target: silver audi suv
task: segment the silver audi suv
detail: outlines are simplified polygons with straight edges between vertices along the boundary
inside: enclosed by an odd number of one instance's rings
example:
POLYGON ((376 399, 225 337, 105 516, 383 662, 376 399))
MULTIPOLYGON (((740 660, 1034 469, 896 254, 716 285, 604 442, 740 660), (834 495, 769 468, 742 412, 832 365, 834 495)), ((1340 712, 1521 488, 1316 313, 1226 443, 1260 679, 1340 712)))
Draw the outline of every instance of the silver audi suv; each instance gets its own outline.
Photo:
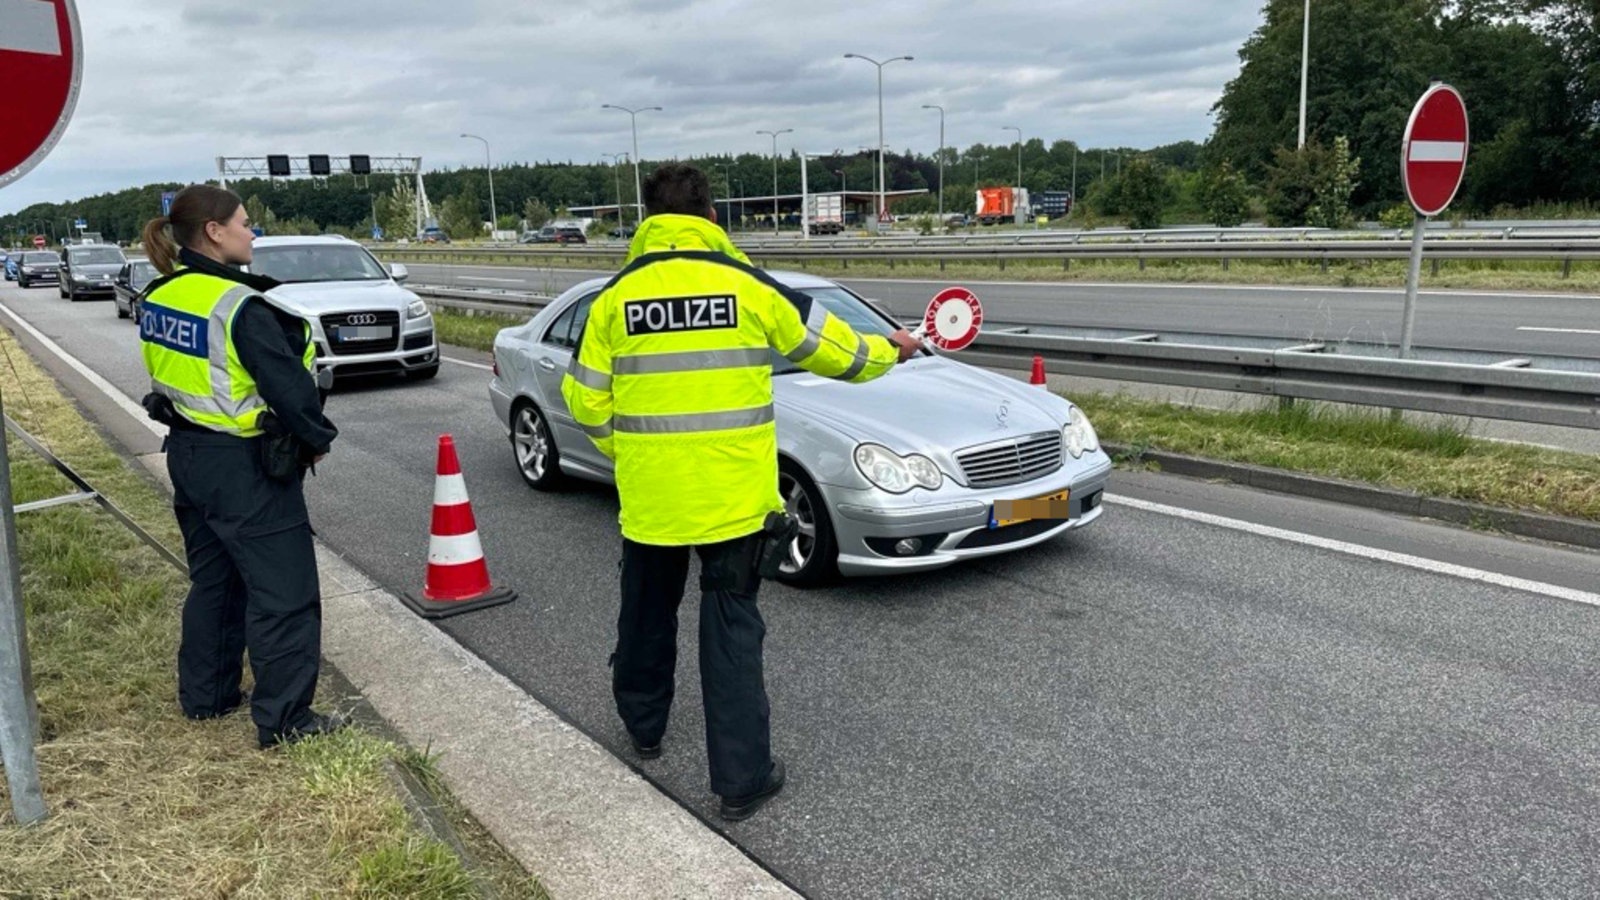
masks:
POLYGON ((401 285, 408 276, 405 266, 396 262, 386 267, 357 242, 340 236, 283 236, 257 238, 249 270, 283 282, 268 294, 311 321, 320 370, 330 370, 337 376, 385 373, 397 373, 420 379, 432 378, 439 370, 440 360, 431 313, 423 301, 401 285))

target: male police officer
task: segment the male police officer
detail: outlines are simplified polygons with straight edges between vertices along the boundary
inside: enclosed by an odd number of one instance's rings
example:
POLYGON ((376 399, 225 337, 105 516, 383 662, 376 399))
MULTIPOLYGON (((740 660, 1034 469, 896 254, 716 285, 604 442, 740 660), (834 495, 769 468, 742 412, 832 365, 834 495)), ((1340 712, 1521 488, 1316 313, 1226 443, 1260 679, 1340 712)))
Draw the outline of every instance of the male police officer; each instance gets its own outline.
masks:
POLYGON ((708 179, 695 167, 668 163, 643 184, 648 217, 635 234, 625 266, 596 299, 562 391, 576 422, 615 463, 624 540, 618 642, 612 661, 614 697, 637 754, 646 760, 658 756, 674 691, 677 615, 686 580, 691 545, 701 558, 700 662, 711 786, 722 798, 721 815, 732 822, 748 818, 783 787, 784 767, 770 752, 769 709, 762 672, 764 625, 756 605, 758 560, 768 516, 784 508, 777 490, 777 452, 770 361, 772 349, 814 373, 851 382, 870 381, 916 353, 920 342, 901 329, 889 338, 860 335, 810 297, 786 287, 752 266, 717 225, 708 179))

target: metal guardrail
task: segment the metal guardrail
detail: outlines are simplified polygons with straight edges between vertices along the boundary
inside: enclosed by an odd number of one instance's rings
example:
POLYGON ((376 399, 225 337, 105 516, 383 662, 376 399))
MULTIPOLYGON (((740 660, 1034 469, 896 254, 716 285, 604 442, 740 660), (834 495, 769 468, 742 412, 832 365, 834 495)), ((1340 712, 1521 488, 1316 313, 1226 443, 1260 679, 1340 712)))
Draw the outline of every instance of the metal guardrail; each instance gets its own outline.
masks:
MULTIPOLYGON (((1230 260, 1292 260, 1324 264, 1340 260, 1402 260, 1410 257, 1407 244, 1390 240, 1320 239, 1306 240, 1203 241, 1044 243, 1018 243, 929 246, 856 240, 742 244, 742 249, 756 262, 827 260, 847 265, 852 261, 919 261, 924 262, 997 261, 1002 269, 1007 260, 1059 260, 1065 268, 1074 260, 1131 260, 1138 261, 1214 259, 1226 267, 1230 260)), ((1430 238, 1425 241, 1425 256, 1436 264, 1444 260, 1515 260, 1561 262, 1564 277, 1574 261, 1600 261, 1600 238, 1553 238, 1502 240, 1430 238)), ((536 265, 542 260, 565 259, 620 260, 627 249, 619 242, 614 245, 569 246, 557 249, 504 248, 382 248, 378 253, 395 261, 429 262, 487 258, 536 265)))
MULTIPOLYGON (((961 357, 966 362, 1003 368, 1026 368, 1035 354, 1044 358, 1057 373, 1110 380, 1139 382, 1318 401, 1325 401, 1456 416, 1488 418, 1600 430, 1600 373, 1543 368, 1535 358, 1507 359, 1491 365, 1352 354, 1349 345, 1307 343, 1262 347, 1163 342, 1155 333, 1117 339, 1034 333, 1026 326, 985 331, 961 357)), ((532 295, 413 286, 413 290, 437 306, 503 313, 527 313, 548 304, 554 298, 532 295)))

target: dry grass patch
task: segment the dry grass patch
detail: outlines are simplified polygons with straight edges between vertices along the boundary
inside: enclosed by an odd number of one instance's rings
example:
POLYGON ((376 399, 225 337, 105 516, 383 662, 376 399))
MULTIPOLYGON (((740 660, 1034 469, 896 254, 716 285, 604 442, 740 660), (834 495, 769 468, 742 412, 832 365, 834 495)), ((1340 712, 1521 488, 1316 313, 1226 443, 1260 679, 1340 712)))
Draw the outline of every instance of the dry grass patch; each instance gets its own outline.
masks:
MULTIPOLYGON (((412 764, 416 755, 358 729, 270 753, 255 749, 255 729, 246 712, 207 723, 189 723, 176 706, 175 666, 178 614, 187 579, 95 506, 79 505, 21 514, 18 522, 23 588, 42 734, 38 754, 49 819, 28 829, 15 828, 5 787, 0 781, 0 897, 476 897, 484 887, 502 896, 543 896, 542 889, 519 871, 494 870, 492 883, 469 873, 448 849, 424 836, 408 816, 383 768, 389 760, 412 764)), ((0 334, 0 391, 7 413, 170 547, 182 548, 167 500, 108 445, 6 333, 0 334)), ((18 503, 70 493, 71 485, 23 444, 10 442, 14 494, 18 503)))

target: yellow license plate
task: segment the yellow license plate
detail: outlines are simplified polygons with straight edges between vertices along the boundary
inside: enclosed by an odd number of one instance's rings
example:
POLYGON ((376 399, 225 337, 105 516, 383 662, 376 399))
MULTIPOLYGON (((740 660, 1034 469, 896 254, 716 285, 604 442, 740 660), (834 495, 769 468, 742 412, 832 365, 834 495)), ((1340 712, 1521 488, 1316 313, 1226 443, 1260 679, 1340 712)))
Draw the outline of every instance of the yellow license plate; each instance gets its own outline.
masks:
POLYGON ((989 528, 994 529, 1029 521, 1043 519, 1064 520, 1069 518, 1069 489, 1039 497, 1016 500, 997 500, 992 507, 989 528))

